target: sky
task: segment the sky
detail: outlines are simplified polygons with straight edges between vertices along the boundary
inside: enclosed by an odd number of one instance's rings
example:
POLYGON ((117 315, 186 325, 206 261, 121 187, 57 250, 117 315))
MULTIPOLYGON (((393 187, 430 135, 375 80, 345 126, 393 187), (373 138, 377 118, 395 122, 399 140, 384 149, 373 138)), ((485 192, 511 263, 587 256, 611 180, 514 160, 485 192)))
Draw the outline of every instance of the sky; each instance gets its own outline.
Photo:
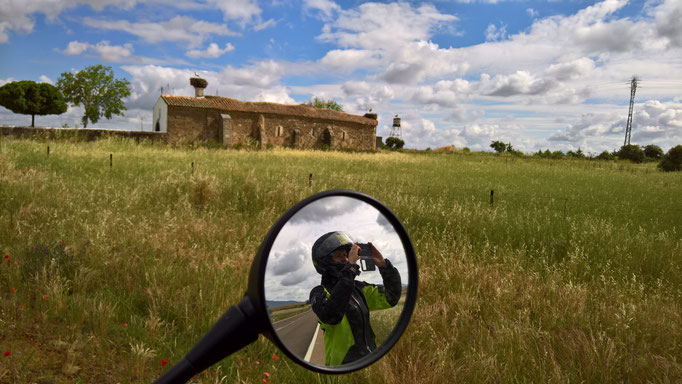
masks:
MULTIPOLYGON (((388 137, 395 114, 402 118, 402 133, 406 148, 424 149, 451 145, 489 151, 493 140, 512 143, 515 149, 533 153, 539 149, 578 150, 596 154, 622 146, 628 113, 631 77, 640 78, 634 105, 632 144, 656 144, 666 150, 682 141, 682 0, 601 1, 467 0, 401 1, 259 0, 0 0, 0 85, 11 81, 28 80, 55 83, 62 72, 77 71, 94 64, 110 65, 118 78, 127 78, 132 86, 125 116, 99 122, 91 126, 110 129, 152 130, 152 108, 161 93, 194 96, 189 79, 195 71, 208 81, 206 93, 243 100, 299 104, 316 97, 337 100, 346 112, 364 115, 370 108, 380 116, 376 135, 388 137)), ((58 126, 80 124, 81 109, 71 107, 64 115, 35 117, 39 126, 58 126)), ((28 125, 31 117, 13 114, 0 106, 0 124, 28 125)))
MULTIPOLYGON (((309 299, 310 291, 321 283, 321 275, 317 273, 312 263, 312 247, 315 241, 328 232, 341 231, 345 233, 354 241, 361 243, 371 242, 400 272, 402 283, 406 286, 408 279, 408 270, 405 252, 398 234, 390 223, 377 209, 366 203, 350 197, 336 196, 322 198, 311 203, 295 214, 277 235, 270 252, 265 275, 265 297, 267 301, 305 301, 309 299)), ((369 283, 382 284, 382 279, 377 267, 376 271, 364 271, 355 279, 369 283)))

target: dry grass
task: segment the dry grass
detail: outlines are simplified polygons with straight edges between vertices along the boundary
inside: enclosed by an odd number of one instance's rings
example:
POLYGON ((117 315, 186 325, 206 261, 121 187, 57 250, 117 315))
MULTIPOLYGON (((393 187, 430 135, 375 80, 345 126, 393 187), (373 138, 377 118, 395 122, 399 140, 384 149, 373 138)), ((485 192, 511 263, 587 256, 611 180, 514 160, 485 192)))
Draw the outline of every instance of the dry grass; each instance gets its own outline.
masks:
MULTIPOLYGON (((271 359, 279 351, 262 338, 194 379, 198 383, 260 382, 265 371, 272 375, 271 382, 370 383, 423 382, 682 382, 682 213, 679 203, 682 175, 657 173, 653 166, 602 162, 526 159, 482 154, 305 152, 286 149, 259 152, 172 148, 111 138, 93 143, 50 142, 51 154, 46 156, 44 142, 5 140, 0 159, 0 252, 11 255, 12 264, 0 259, 0 353, 11 350, 9 357, 0 356, 0 383, 48 382, 52 383, 149 382, 179 360, 224 311, 239 300, 245 290, 250 262, 268 228, 291 205, 315 192, 332 188, 356 189, 379 198, 398 214, 413 239, 420 265, 420 296, 409 330, 388 355, 368 369, 344 376, 322 376, 306 371, 285 358, 271 359), (489 206, 490 189, 495 190, 494 207, 489 206), (109 154, 114 153, 114 167, 109 169, 109 154)), ((381 314, 392 317, 395 309, 381 314)))

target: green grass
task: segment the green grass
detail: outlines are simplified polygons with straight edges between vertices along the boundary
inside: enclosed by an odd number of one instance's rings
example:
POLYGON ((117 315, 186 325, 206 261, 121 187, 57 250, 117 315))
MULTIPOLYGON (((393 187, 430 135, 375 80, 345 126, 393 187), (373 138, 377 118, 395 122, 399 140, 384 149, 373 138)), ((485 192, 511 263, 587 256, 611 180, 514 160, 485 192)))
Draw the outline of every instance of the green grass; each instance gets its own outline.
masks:
POLYGON ((329 377, 311 373, 283 357, 274 361, 275 347, 263 338, 197 377, 194 382, 260 382, 264 371, 272 373, 271 382, 287 383, 310 382, 680 382, 682 376, 682 173, 657 173, 655 164, 523 158, 485 154, 389 153, 352 153, 286 150, 254 151, 178 148, 111 138, 95 142, 3 140, 0 155, 0 251, 11 256, 12 264, 0 259, 0 382, 20 383, 35 382, 149 382, 166 370, 160 359, 176 363, 229 306, 237 303, 245 291, 250 263, 269 227, 292 205, 315 192, 334 188, 353 189, 373 195, 389 206, 403 221, 414 242, 420 268, 420 290, 416 311, 406 334, 387 356, 369 368, 347 376, 329 377), (490 208, 490 190, 494 190, 494 205, 490 208), (312 187, 308 186, 308 174, 313 173, 312 187))

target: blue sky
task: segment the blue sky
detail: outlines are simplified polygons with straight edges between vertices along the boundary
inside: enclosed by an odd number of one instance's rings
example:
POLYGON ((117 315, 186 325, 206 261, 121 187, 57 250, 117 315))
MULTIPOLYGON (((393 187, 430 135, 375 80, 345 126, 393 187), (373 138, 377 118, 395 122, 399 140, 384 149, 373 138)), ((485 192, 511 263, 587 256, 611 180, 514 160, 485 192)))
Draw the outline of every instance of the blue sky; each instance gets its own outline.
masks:
MULTIPOLYGON (((61 73, 100 63, 111 66, 118 77, 129 78, 133 89, 125 116, 98 122, 94 127, 128 129, 151 129, 151 110, 163 87, 166 94, 193 95, 188 79, 196 71, 209 81, 207 93, 244 100, 301 103, 315 96, 335 99, 350 113, 364 114, 370 108, 379 113, 378 135, 389 136, 393 114, 400 114, 406 147, 422 148, 450 145, 488 151, 491 140, 502 140, 528 152, 546 148, 565 150, 581 148, 586 152, 610 151, 622 145, 629 100, 629 79, 636 74, 641 80, 637 93, 632 139, 634 144, 657 144, 665 149, 682 142, 682 15, 681 0, 608 1, 479 1, 385 2, 309 0, 298 1, 216 0, 124 0, 5 0, 0 8, 0 84, 23 79, 54 83, 61 73)), ((37 117, 37 125, 52 126, 75 125, 83 111, 72 107, 65 115, 37 117)), ((31 118, 0 108, 0 124, 25 125, 31 118)))

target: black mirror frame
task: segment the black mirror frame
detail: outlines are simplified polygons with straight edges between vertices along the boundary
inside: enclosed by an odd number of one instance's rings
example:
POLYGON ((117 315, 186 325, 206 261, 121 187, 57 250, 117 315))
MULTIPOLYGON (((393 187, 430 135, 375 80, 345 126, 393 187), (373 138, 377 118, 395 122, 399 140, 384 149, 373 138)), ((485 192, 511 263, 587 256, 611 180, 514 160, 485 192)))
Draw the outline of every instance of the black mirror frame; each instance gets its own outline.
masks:
POLYGON ((303 200, 290 209, 271 227, 263 241, 251 266, 248 287, 246 294, 253 306, 251 310, 255 311, 253 318, 266 319, 266 323, 259 321, 259 327, 263 334, 274 343, 284 353, 295 362, 315 372, 329 374, 340 374, 352 372, 363 368, 375 362, 388 352, 395 344, 406 329, 408 325, 416 304, 418 285, 418 268, 413 245, 405 228, 395 214, 381 202, 370 196, 353 190, 330 190, 315 194, 303 200), (277 335, 269 319, 266 306, 264 281, 268 257, 275 239, 284 226, 296 213, 309 204, 319 199, 334 196, 343 196, 353 198, 369 204, 383 214, 399 235, 405 252, 408 269, 408 287, 405 303, 397 323, 385 341, 371 354, 357 361, 340 366, 330 367, 312 364, 302 359, 287 348, 277 335))

